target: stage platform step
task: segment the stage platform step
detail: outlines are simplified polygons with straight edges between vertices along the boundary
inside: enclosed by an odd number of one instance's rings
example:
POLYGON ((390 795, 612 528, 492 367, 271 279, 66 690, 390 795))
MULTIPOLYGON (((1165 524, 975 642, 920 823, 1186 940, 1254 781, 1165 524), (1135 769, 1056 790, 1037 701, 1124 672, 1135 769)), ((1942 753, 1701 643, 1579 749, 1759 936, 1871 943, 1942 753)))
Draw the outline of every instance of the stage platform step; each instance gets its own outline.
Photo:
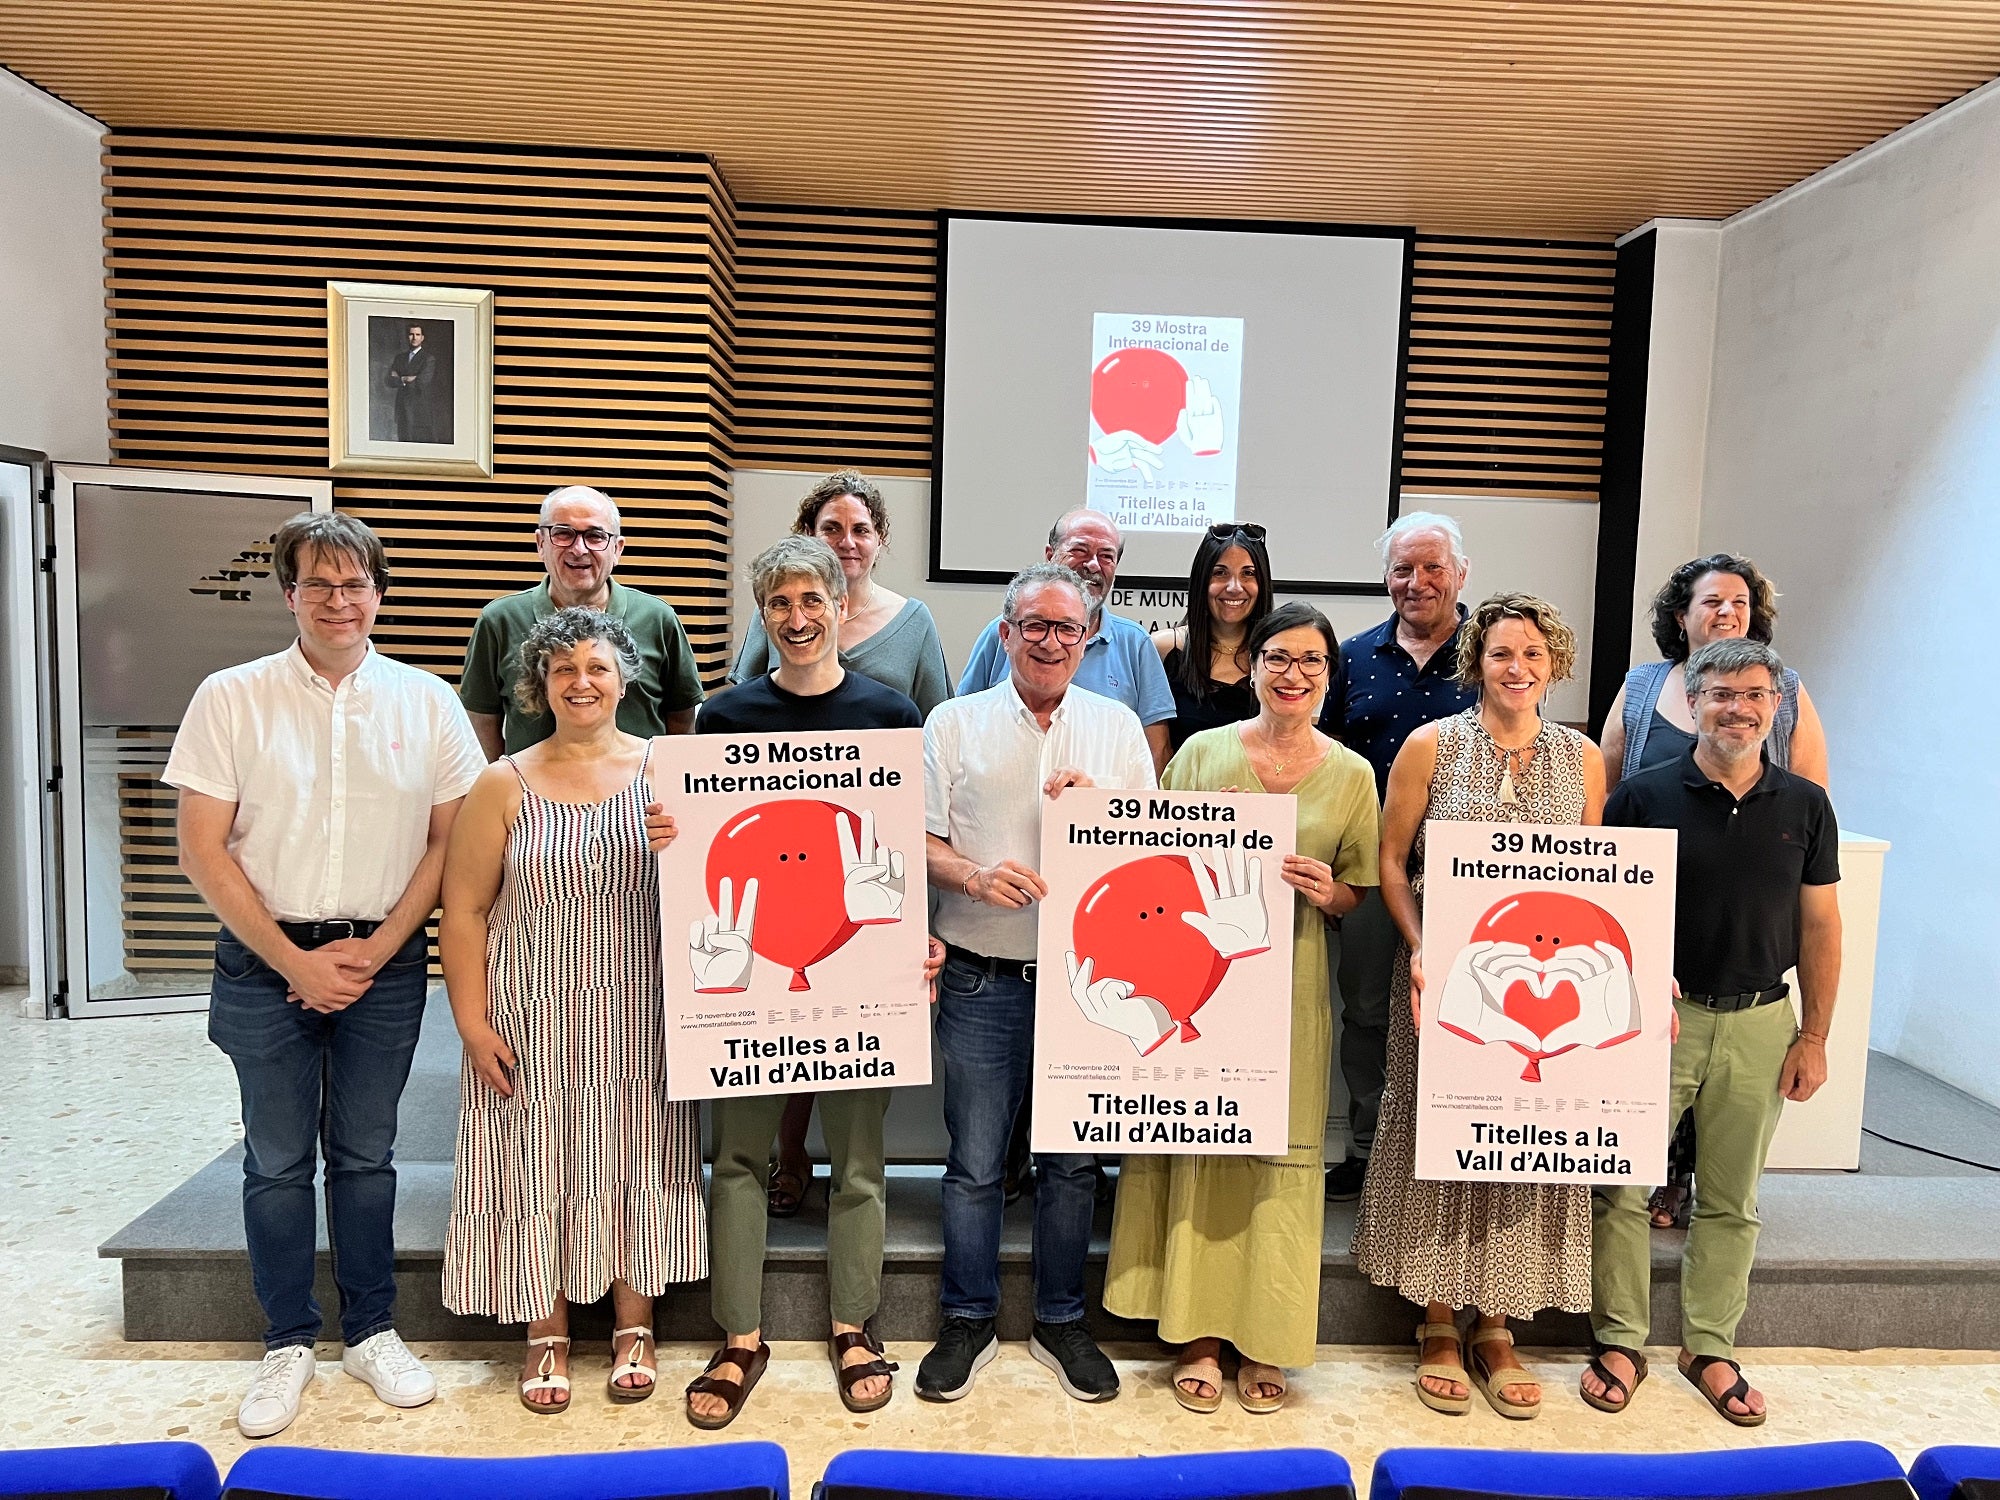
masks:
MULTIPOLYGON (((1741 1340, 1745 1346, 2000 1348, 2000 1175, 1869 1138, 1860 1172, 1767 1174, 1762 1191, 1764 1230, 1741 1340)), ((257 1340, 263 1321, 251 1291, 240 1209, 240 1148, 210 1163, 103 1244, 99 1254, 122 1261, 125 1337, 134 1340, 257 1340)), ((400 1330, 412 1340, 484 1340, 516 1337, 518 1330, 448 1313, 440 1299, 443 1240, 449 1212, 455 1049, 427 1027, 425 1054, 405 1102, 397 1225, 400 1330)), ((891 1167, 881 1331, 890 1340, 922 1339, 934 1332, 941 1247, 937 1168, 891 1167)), ((1867 1121, 1883 1134, 1980 1162, 2000 1162, 2000 1113, 1884 1055, 1872 1057, 1867 1121)), ((770 1221, 765 1334, 774 1340, 824 1337, 826 1313, 824 1231, 825 1169, 797 1219, 770 1221)), ((1409 1339, 1413 1313, 1399 1297, 1360 1278, 1348 1253, 1353 1205, 1327 1206, 1319 1337, 1323 1343, 1396 1344, 1409 1339)), ((1031 1199, 1008 1209, 1002 1243, 1003 1338, 1025 1339, 1031 1313, 1029 1262, 1031 1199)), ((1654 1239, 1653 1317, 1656 1341, 1670 1342, 1678 1326, 1680 1234, 1660 1233, 1654 1239)), ((705 1284, 674 1290, 659 1303, 658 1329, 665 1339, 705 1339, 714 1335, 705 1284)), ((1522 1342, 1577 1346, 1589 1337, 1581 1314, 1546 1314, 1521 1330, 1522 1342)), ((1097 1306, 1109 1216, 1101 1205, 1091 1257, 1091 1305, 1097 1306)), ((1151 1329, 1095 1314, 1092 1321, 1104 1337, 1149 1338, 1151 1329)), ((579 1333, 607 1331, 603 1307, 578 1312, 579 1333)), ((320 1302, 336 1306, 322 1239, 320 1302)))

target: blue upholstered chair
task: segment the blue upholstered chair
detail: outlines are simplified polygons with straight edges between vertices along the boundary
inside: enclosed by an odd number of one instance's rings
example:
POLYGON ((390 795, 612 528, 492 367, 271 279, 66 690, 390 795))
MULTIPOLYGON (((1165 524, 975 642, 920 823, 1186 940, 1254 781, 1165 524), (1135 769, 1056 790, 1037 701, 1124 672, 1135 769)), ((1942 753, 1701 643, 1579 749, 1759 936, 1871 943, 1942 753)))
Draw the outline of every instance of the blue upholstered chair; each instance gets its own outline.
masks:
POLYGON ((2000 1447, 1951 1446, 1931 1448, 1922 1453, 1910 1470, 1910 1478, 1920 1500, 2000 1500, 2000 1447))
POLYGON ((1636 1500, 1669 1496, 1695 1500, 1758 1500, 1809 1496, 1839 1490, 1842 1500, 1910 1500, 1909 1484, 1895 1455, 1877 1445, 1860 1441, 1699 1453, 1605 1454, 1502 1452, 1456 1449, 1392 1449, 1377 1458, 1370 1484, 1370 1500, 1441 1500, 1476 1495, 1488 1500, 1516 1497, 1524 1500, 1636 1500))
POLYGON ((235 1500, 277 1496, 281 1500, 468 1500, 691 1500, 727 1496, 731 1500, 790 1500, 785 1451, 773 1443, 753 1442, 724 1445, 523 1458, 445 1458, 340 1452, 292 1447, 259 1448, 243 1455, 232 1467, 222 1494, 235 1500))
POLYGON ((204 1448, 185 1442, 154 1443, 0 1451, 0 1496, 34 1495, 52 1497, 118 1496, 118 1500, 217 1500, 220 1480, 214 1463, 204 1448))
POLYGON ((1048 1458, 863 1450, 836 1455, 814 1493, 818 1500, 887 1500, 912 1495, 968 1500, 1354 1500, 1348 1463, 1335 1454, 1316 1448, 1122 1459, 1048 1458))

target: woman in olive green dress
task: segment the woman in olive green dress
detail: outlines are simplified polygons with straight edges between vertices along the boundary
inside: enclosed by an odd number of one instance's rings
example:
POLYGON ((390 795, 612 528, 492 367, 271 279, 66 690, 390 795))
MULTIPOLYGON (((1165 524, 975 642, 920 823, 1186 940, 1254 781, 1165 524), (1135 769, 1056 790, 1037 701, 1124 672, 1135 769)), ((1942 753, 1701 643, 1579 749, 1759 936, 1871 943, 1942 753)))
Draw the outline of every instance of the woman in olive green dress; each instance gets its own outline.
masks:
POLYGON ((1297 797, 1297 852, 1283 860, 1282 879, 1295 890, 1288 1151, 1281 1157, 1128 1155, 1122 1166, 1106 1280, 1105 1307, 1120 1317, 1157 1320, 1162 1340, 1182 1346, 1174 1373, 1175 1398, 1191 1411, 1213 1411, 1221 1403, 1224 1343, 1238 1351, 1237 1396, 1247 1411, 1274 1411, 1287 1391, 1283 1367, 1307 1367, 1314 1361, 1322 1254, 1324 1145, 1331 1038, 1327 921, 1353 909, 1377 881, 1378 813, 1372 771, 1361 757, 1315 731, 1314 722, 1339 658, 1337 638, 1323 614, 1294 603, 1268 614, 1247 642, 1259 712, 1257 718, 1204 731, 1187 740, 1160 778, 1166 789, 1284 793, 1297 797))

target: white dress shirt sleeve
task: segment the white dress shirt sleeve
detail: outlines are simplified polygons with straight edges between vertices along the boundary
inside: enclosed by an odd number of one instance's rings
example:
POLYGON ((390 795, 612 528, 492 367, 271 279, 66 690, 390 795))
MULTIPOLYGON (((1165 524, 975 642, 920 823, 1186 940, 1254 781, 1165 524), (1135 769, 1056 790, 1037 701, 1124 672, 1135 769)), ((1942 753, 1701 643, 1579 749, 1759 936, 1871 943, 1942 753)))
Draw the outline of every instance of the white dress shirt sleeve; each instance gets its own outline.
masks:
POLYGON ((949 841, 951 830, 951 793, 958 774, 958 714, 950 711, 948 702, 932 713, 924 728, 925 815, 927 833, 949 841))
POLYGON ((161 779, 166 784, 228 802, 241 802, 240 782, 235 764, 234 717, 227 694, 218 689, 216 677, 207 678, 197 689, 184 714, 161 779))
POLYGON ((436 767, 432 806, 457 800, 467 794, 487 765, 484 751, 456 694, 441 680, 436 680, 438 691, 431 695, 433 716, 436 767))

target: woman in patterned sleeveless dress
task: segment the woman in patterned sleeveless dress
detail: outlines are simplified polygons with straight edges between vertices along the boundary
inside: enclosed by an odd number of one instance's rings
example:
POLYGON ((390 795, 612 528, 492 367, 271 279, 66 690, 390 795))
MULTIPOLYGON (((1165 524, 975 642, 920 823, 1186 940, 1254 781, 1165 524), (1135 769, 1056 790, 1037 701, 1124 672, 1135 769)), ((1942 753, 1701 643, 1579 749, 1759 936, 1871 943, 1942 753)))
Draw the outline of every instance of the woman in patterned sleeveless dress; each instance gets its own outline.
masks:
POLYGON ((656 869, 645 830, 647 742, 617 729, 617 703, 640 667, 635 645, 622 623, 598 611, 571 607, 542 619, 523 641, 516 694, 526 712, 554 714, 554 737, 488 767, 467 798, 446 856, 440 946, 449 997, 464 1047, 453 1200, 444 1267, 444 1302, 452 1311, 529 1324, 519 1398, 531 1411, 550 1415, 568 1407, 568 1304, 614 1293, 615 1329, 609 1393, 617 1401, 643 1400, 655 1388, 652 1299, 670 1284, 704 1277, 708 1262, 696 1106, 666 1099, 656 869))
POLYGON ((1376 1141, 1358 1213, 1353 1250, 1362 1273, 1424 1307, 1417 1392, 1427 1407, 1454 1415, 1468 1411, 1474 1383, 1501 1415, 1524 1419, 1539 1413, 1540 1386, 1515 1356, 1505 1322, 1552 1307, 1581 1312, 1590 1306, 1590 1191, 1587 1186, 1416 1180, 1414 1176, 1417 1052, 1412 986, 1424 985, 1420 927, 1424 826, 1430 819, 1597 825, 1605 796, 1603 757, 1586 737, 1539 716, 1546 688, 1570 676, 1575 656, 1575 636, 1552 605, 1528 595, 1508 592, 1487 599, 1470 615, 1459 642, 1458 679, 1481 692, 1475 707, 1418 729, 1392 765, 1383 821, 1382 893, 1402 937, 1393 975, 1387 1079, 1376 1141), (1477 1320, 1468 1340, 1456 1326, 1456 1311, 1475 1308, 1477 1320))

